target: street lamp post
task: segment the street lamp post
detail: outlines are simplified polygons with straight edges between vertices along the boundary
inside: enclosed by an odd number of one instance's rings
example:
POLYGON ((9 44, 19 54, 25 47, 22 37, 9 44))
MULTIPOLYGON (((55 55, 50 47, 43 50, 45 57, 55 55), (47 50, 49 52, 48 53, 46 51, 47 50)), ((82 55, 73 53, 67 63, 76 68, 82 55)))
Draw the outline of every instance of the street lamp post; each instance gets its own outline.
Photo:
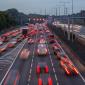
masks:
POLYGON ((74 22, 73 17, 73 9, 74 11, 73 7, 74 9, 73 4, 73 0, 72 1, 72 43, 73 41, 73 30, 74 32, 73 27, 74 22))

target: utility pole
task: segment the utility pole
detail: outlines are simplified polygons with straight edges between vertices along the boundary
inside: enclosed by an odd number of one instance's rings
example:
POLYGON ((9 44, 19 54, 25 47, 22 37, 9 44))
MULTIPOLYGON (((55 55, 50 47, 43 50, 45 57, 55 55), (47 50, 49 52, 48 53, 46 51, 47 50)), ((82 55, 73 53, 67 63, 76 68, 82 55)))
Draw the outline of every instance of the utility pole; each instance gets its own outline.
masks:
MULTIPOLYGON (((65 21, 66 20, 69 22, 68 23, 68 29, 66 29, 68 36, 67 37, 69 41, 70 39, 70 23, 69 18, 68 16, 68 20, 67 19, 66 15, 67 17, 68 15, 68 8, 67 10, 66 4, 70 2, 59 2, 62 3, 63 3, 64 9, 64 18, 65 16, 64 20, 65 21)), ((64 22, 64 31, 65 29, 66 27, 65 26, 65 22, 64 22)), ((65 31, 64 32, 64 36, 65 35, 65 31)))
POLYGON ((46 9, 45 7, 45 19, 46 17, 46 13, 47 15, 46 9))
POLYGON ((74 24, 73 15, 74 10, 73 7, 74 9, 73 0, 72 1, 72 30, 71 28, 72 32, 72 43, 73 41, 73 30, 74 32, 73 27, 75 26, 73 26, 74 24))
POLYGON ((61 9, 59 6, 59 16, 61 15, 61 11, 60 13, 61 9))
POLYGON ((46 12, 46 7, 45 10, 45 17, 47 13, 46 12))
POLYGON ((56 18, 57 16, 57 7, 56 9, 56 18))
POLYGON ((40 9, 40 13, 42 16, 42 9, 40 9))

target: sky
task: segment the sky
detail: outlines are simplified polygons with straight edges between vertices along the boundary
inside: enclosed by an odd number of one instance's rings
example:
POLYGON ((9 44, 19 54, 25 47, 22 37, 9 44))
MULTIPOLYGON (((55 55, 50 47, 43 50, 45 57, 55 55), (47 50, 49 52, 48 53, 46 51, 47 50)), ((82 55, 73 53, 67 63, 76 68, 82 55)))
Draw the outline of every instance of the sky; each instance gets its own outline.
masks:
MULTIPOLYGON (((51 15, 56 14, 56 7, 57 9, 57 14, 59 14, 59 7, 60 9, 60 13, 61 15, 64 14, 64 3, 62 2, 66 2, 65 7, 67 8, 68 12, 69 15, 71 13, 72 5, 71 1, 73 1, 71 0, 0 0, 0 11, 6 10, 11 8, 15 8, 19 10, 21 12, 23 12, 27 14, 32 13, 41 14, 45 14, 45 10, 46 10, 46 14, 50 14, 51 15)), ((80 11, 80 10, 84 10, 85 8, 85 0, 73 0, 74 1, 74 13, 76 13, 80 11)))

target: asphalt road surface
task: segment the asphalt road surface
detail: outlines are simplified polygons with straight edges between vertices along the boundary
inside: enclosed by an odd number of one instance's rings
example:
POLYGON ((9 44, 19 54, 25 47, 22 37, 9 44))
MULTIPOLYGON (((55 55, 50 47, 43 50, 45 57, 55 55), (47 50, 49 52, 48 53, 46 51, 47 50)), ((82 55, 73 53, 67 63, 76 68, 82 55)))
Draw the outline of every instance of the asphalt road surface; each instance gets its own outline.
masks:
MULTIPOLYGON (((53 52, 53 50, 50 45, 49 42, 48 38, 47 37, 48 34, 44 32, 43 34, 45 39, 46 39, 47 42, 46 43, 47 49, 48 47, 48 55, 46 56, 41 57, 36 54, 36 51, 38 43, 39 42, 35 42, 34 44, 29 44, 26 42, 23 48, 23 49, 25 48, 29 49, 31 53, 28 59, 24 61, 20 59, 20 56, 17 57, 11 69, 10 70, 10 71, 15 70, 17 70, 19 72, 20 76, 19 83, 18 85, 38 85, 38 78, 36 74, 36 69, 38 62, 46 62, 49 68, 49 74, 51 77, 53 81, 53 85, 85 85, 85 69, 83 70, 79 70, 85 68, 84 67, 82 68, 80 64, 78 64, 80 66, 77 66, 77 63, 78 63, 76 59, 75 62, 75 64, 73 60, 72 62, 73 62, 79 71, 79 75, 73 76, 67 76, 63 70, 60 66, 60 64, 53 52)), ((32 39, 36 40, 41 37, 40 36, 41 34, 39 33, 37 34, 36 35, 32 37, 32 39)), ((70 56, 68 57, 72 59, 72 54, 71 56, 65 48, 64 44, 62 45, 65 52, 70 56)), ((15 55, 17 50, 19 49, 17 49, 12 53, 11 52, 10 56, 15 55)), ((0 72, 0 78, 2 78, 2 72, 0 72)), ((4 68, 3 73, 4 74, 6 72, 4 68)), ((4 85, 4 80, 3 83, 2 85, 4 85)), ((21 47, 21 46, 22 45, 18 46, 21 47)), ((7 77, 9 74, 8 72, 8 74, 7 77)), ((0 62, 1 64, 1 60, 0 62)), ((7 64, 6 66, 8 66, 7 64)), ((44 28, 43 29, 44 31, 44 28)))

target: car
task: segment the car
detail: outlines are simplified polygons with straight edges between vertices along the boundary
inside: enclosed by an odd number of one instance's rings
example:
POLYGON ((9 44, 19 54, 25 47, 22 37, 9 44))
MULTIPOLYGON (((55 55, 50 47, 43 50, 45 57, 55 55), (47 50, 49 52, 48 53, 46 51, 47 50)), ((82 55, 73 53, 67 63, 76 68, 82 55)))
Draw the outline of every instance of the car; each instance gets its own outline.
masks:
POLYGON ((20 77, 20 73, 16 70, 11 70, 7 76, 5 80, 3 85, 18 85, 19 83, 20 77))
POLYGON ((30 51, 29 50, 25 48, 25 49, 22 50, 20 54, 20 59, 24 60, 28 59, 29 55, 30 55, 30 51))
POLYGON ((51 44, 57 43, 57 40, 53 39, 50 39, 49 42, 51 44))
POLYGON ((9 41, 9 37, 5 36, 2 36, 2 41, 4 42, 8 42, 9 41))
POLYGON ((15 46, 15 42, 9 42, 7 46, 9 48, 11 48, 15 46))
POLYGON ((60 52, 61 54, 62 50, 61 48, 57 46, 53 46, 53 50, 55 55, 57 55, 58 52, 60 52))
POLYGON ((39 43, 44 44, 46 43, 46 40, 44 38, 40 38, 38 41, 39 43))
POLYGON ((34 42, 34 40, 30 38, 28 41, 28 44, 33 44, 34 42))
POLYGON ((46 44, 38 44, 37 53, 39 56, 47 55, 48 54, 48 50, 46 46, 46 44))
POLYGON ((60 61, 60 64, 63 69, 68 76, 73 75, 78 75, 79 73, 77 69, 72 63, 70 60, 66 58, 62 58, 60 61))
POLYGON ((66 57, 64 52, 63 51, 61 52, 58 51, 56 54, 57 59, 59 60, 63 57, 66 57))
POLYGON ((48 73, 49 71, 49 70, 48 66, 46 62, 40 62, 37 64, 36 71, 37 75, 40 75, 42 73, 48 73))
POLYGON ((38 79, 38 85, 53 85, 53 83, 52 79, 49 74, 41 74, 39 78, 38 79))
POLYGON ((0 47, 0 54, 5 51, 6 51, 7 47, 8 46, 2 46, 4 47, 0 47))
POLYGON ((50 31, 48 30, 46 30, 46 33, 50 33, 50 31))
POLYGON ((50 34, 46 37, 48 37, 48 39, 54 39, 56 37, 52 34, 50 34))
POLYGON ((14 47, 17 42, 17 39, 14 39, 8 43, 7 47, 10 48, 14 47))
POLYGON ((20 42, 23 38, 22 37, 18 37, 17 40, 17 42, 20 42))

